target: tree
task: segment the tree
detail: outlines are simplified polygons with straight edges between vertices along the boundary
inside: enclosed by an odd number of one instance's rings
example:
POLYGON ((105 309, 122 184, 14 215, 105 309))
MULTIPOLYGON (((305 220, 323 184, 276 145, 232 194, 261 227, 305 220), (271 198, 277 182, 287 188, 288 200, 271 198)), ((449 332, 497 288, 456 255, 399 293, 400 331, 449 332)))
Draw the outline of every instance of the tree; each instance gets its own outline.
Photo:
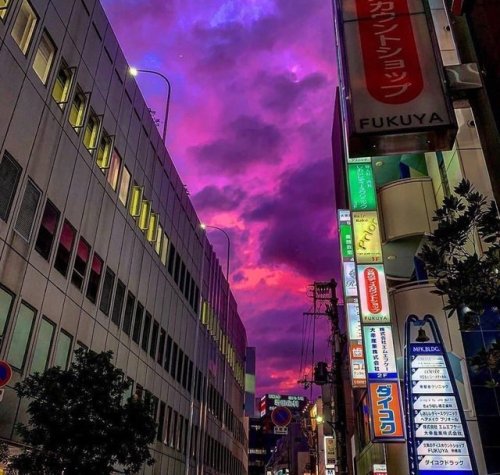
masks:
POLYGON ((112 365, 112 351, 99 353, 80 349, 75 352, 75 359, 68 370, 63 370, 59 367, 50 368, 41 374, 35 373, 14 386, 18 396, 29 399, 28 410, 29 419, 28 424, 18 424, 17 429, 27 447, 20 455, 12 457, 10 466, 21 473, 34 475, 57 474, 73 475, 87 473, 106 475, 112 473, 115 465, 120 464, 126 473, 137 472, 144 463, 153 464, 148 445, 155 440, 156 428, 151 412, 151 403, 134 397, 123 402, 125 393, 131 384, 124 379, 124 373, 112 365))
POLYGON ((445 197, 442 206, 436 210, 433 220, 437 223, 437 228, 429 237, 419 257, 425 262, 429 276, 435 279, 436 294, 448 296, 448 303, 444 309, 449 311, 449 316, 455 311, 466 306, 479 315, 487 308, 500 306, 500 220, 495 202, 490 202, 480 193, 475 190, 469 181, 464 179, 455 187, 453 195, 445 197), (484 252, 478 249, 478 238, 488 247, 484 252))

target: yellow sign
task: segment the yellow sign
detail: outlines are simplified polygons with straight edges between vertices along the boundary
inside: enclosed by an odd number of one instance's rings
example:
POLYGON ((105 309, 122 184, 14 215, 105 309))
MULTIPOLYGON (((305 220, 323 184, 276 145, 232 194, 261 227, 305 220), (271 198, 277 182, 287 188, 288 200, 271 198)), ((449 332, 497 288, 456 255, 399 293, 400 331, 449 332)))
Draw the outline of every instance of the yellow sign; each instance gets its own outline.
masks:
POLYGON ((373 211, 365 212, 352 212, 356 260, 358 264, 382 263, 382 251, 377 212, 373 211))

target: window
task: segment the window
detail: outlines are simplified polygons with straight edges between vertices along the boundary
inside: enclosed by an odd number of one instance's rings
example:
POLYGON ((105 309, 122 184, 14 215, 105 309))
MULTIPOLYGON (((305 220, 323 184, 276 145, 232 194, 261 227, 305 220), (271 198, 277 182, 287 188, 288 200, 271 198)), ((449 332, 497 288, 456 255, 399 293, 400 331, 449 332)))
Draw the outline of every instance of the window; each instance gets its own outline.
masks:
POLYGON ((171 242, 170 245, 168 257, 168 272, 171 274, 169 275, 173 275, 174 264, 175 260, 175 256, 176 252, 175 247, 171 242))
POLYGON ((76 232, 70 223, 65 219, 63 226, 60 238, 56 256, 54 266, 63 276, 67 275, 69 264, 74 244, 76 232))
POLYGON ((44 317, 43 316, 34 350, 33 359, 31 365, 31 374, 36 372, 41 373, 46 370, 50 353, 55 329, 55 324, 44 317))
POLYGON ((54 205, 48 200, 47 200, 42 218, 42 220, 38 234, 35 246, 36 251, 45 259, 48 261, 52 247, 59 220, 60 213, 54 205))
POLYGON ((88 116, 83 138, 83 142, 88 151, 92 153, 96 150, 97 146, 98 137, 100 128, 100 119, 91 108, 88 116))
POLYGON ((151 338, 150 351, 149 351, 151 358, 155 359, 156 355, 156 351, 158 340, 159 327, 159 323, 155 320, 153 323, 153 326, 151 338))
POLYGON ((3 20, 6 16, 10 0, 0 0, 0 19, 2 19, 3 20))
POLYGON ((171 358, 172 346, 173 342, 172 338, 168 335, 167 342, 165 355, 164 368, 165 370, 170 371, 171 358))
POLYGON ((113 308, 111 320, 119 327, 121 322, 121 317, 126 287, 124 283, 120 280, 118 280, 114 303, 113 308))
POLYGON ((119 199, 122 204, 126 207, 127 205, 127 201, 128 197, 131 178, 131 176, 129 170, 124 165, 123 169, 120 182, 119 193, 119 199))
POLYGON ((184 353, 180 348, 179 350, 177 362, 177 366, 176 379, 179 384, 181 384, 182 380, 182 374, 184 358, 184 353))
POLYGON ((158 425, 157 436, 157 440, 161 442, 163 439, 164 424, 166 408, 166 403, 162 401, 160 403, 160 407, 158 425))
POLYGON ((174 280, 178 285, 179 283, 179 279, 181 263, 181 259, 179 254, 177 253, 176 252, 175 263, 174 276, 174 280))
POLYGON ((103 172, 109 168, 111 159, 112 145, 112 140, 108 133, 104 130, 101 136, 98 149, 97 154, 96 162, 98 166, 103 172))
POLYGON ((187 384, 187 389, 189 393, 191 393, 193 376, 193 361, 190 360, 189 363, 188 379, 187 384))
POLYGON ((157 355, 157 362, 161 365, 163 361, 163 356, 165 348, 166 336, 166 332, 163 328, 160 330, 160 334, 159 345, 157 355))
POLYGON ((30 240, 33 225, 41 194, 40 190, 36 186, 29 178, 18 214, 15 226, 15 229, 26 241, 30 240))
POLYGON ((173 421, 172 434, 171 443, 170 445, 175 448, 177 448, 178 438, 178 428, 177 430, 178 424, 178 414, 174 409, 173 414, 173 421))
POLYGON ((86 97, 81 88, 78 85, 76 91, 74 95, 68 119, 70 123, 78 134, 83 126, 86 108, 86 97))
POLYGON ((0 219, 7 221, 19 181, 22 169, 18 163, 7 153, 5 153, 0 164, 0 219))
POLYGON ((161 255, 162 248, 163 234, 163 230, 160 224, 158 224, 157 227, 156 238, 155 236, 154 244, 155 252, 159 255, 161 255))
POLYGON ((130 335, 132 323, 133 314, 135 305, 135 296, 130 292, 128 292, 127 300, 125 310, 122 329, 128 335, 130 335))
POLYGON ((93 303, 95 303, 97 299, 97 295, 100 283, 103 267, 103 261, 97 253, 94 254, 91 267, 90 272, 89 280, 87 286, 87 290, 86 297, 93 303))
POLYGON ((187 300, 189 300, 189 296, 191 281, 191 276, 189 271, 186 271, 185 285, 184 286, 183 292, 186 299, 187 300))
POLYGON ((64 369, 68 368, 71 351, 72 337, 64 331, 60 331, 55 353, 54 362, 54 366, 58 366, 64 369))
POLYGON ((184 356, 184 361, 182 379, 182 385, 186 390, 187 388, 187 383, 189 367, 189 359, 186 353, 184 356))
POLYGON ((56 47, 47 32, 48 31, 44 31, 40 40, 35 56, 33 64, 33 68, 43 84, 46 84, 49 75, 53 64, 54 58, 56 51, 56 47))
POLYGON ((185 278, 186 271, 186 267, 184 262, 182 262, 181 265, 180 277, 179 282, 179 287, 182 292, 183 292, 184 288, 185 278))
POLYGON ((144 323, 144 328, 142 338, 141 346, 144 351, 148 351, 150 336, 152 317, 150 313, 146 311, 146 315, 144 323))
POLYGON ((139 344, 140 340, 142 325, 142 323, 144 308, 141 303, 138 302, 136 310, 136 315, 134 323, 133 333, 132 338, 135 343, 139 344))
POLYGON ((61 109, 63 109, 68 100, 72 82, 73 77, 73 73, 72 69, 68 68, 66 62, 62 59, 60 63, 59 68, 57 73, 52 91, 52 96, 61 109))
POLYGON ((143 196, 143 191, 144 191, 143 187, 138 186, 134 181, 131 191, 131 196, 129 204, 129 214, 133 217, 139 217, 141 213, 143 196))
POLYGON ((112 189, 116 191, 121 163, 121 156, 117 153, 116 149, 114 149, 111 160, 111 163, 107 178, 108 183, 111 185, 112 189))
POLYGON ((23 302, 20 307, 17 317, 13 333, 7 358, 8 362, 15 368, 22 371, 25 361, 26 353, 31 335, 33 323, 36 313, 33 309, 23 302))
POLYGON ((100 305, 100 309, 105 315, 109 315, 109 313, 115 278, 114 272, 108 267, 107 267, 102 291, 100 305))
POLYGON ((177 360, 178 346, 174 341, 173 345, 171 361, 170 373, 173 378, 175 379, 176 372, 177 366, 177 360))
POLYGON ((23 53, 26 54, 30 44, 37 21, 37 16, 27 0, 23 0, 21 7, 17 16, 11 32, 12 37, 16 42, 23 53))
POLYGON ((168 406, 167 409, 166 430, 165 438, 164 440, 164 444, 171 446, 172 444, 172 427, 173 411, 171 406, 168 406))
POLYGON ((163 239, 161 255, 161 261, 164 266, 168 265, 167 264, 167 258, 168 246, 169 240, 166 234, 167 233, 163 233, 163 239))
POLYGON ((82 288, 85 277, 87 266, 90 256, 91 247, 81 236, 77 248, 76 256, 72 274, 71 281, 78 289, 82 288))
POLYGON ((2 343, 6 326, 13 306, 14 295, 12 294, 2 287, 0 287, 0 348, 2 343))

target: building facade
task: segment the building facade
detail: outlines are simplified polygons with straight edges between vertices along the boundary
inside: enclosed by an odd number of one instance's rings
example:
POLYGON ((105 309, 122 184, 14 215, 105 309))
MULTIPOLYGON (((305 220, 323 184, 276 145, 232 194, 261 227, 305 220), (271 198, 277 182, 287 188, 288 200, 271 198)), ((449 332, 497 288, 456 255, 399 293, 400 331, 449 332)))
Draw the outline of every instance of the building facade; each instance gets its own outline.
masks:
MULTIPOLYGON (((447 299, 434 293, 435 287, 426 274, 424 264, 418 256, 426 236, 435 229, 434 212, 463 178, 470 180, 474 187, 489 199, 498 199, 498 130, 493 105, 499 98, 491 93, 491 77, 498 73, 497 49, 480 49, 489 41, 495 28, 493 16, 486 22, 485 10, 498 8, 497 2, 429 0, 422 11, 429 25, 428 31, 444 78, 446 68, 478 61, 481 75, 488 66, 489 76, 470 89, 452 90, 449 81, 442 81, 446 99, 453 103, 457 133, 451 147, 435 146, 433 150, 426 149, 432 141, 432 128, 428 129, 428 139, 422 147, 411 146, 399 152, 376 153, 377 147, 415 143, 410 133, 400 143, 397 134, 405 135, 405 130, 393 130, 373 147, 374 152, 364 157, 350 154, 346 130, 347 110, 351 107, 353 83, 343 76, 333 138, 335 165, 337 207, 346 209, 344 230, 341 223, 339 239, 342 243, 344 298, 349 333, 351 382, 354 405, 346 410, 354 412, 356 429, 351 442, 356 473, 365 475, 372 472, 375 466, 386 466, 388 474, 409 473, 406 442, 383 443, 373 441, 373 410, 362 375, 369 371, 371 349, 365 348, 363 361, 364 328, 362 302, 367 292, 358 269, 370 257, 377 266, 382 292, 387 295, 386 324, 390 324, 394 357, 391 371, 403 382, 405 323, 408 315, 434 315, 440 327, 462 404, 477 463, 477 474, 500 473, 498 452, 500 441, 495 427, 499 422, 498 376, 480 370, 472 363, 474 356, 483 351, 489 351, 498 341, 493 329, 500 323, 500 316, 493 312, 474 328, 461 331, 456 312, 450 319, 444 309, 447 299), (368 214, 373 218, 370 247, 359 241, 361 234, 356 228, 368 214), (489 23, 493 27, 488 32, 479 28, 489 23), (477 51, 472 50, 475 40, 477 51)), ((391 27, 393 32, 377 50, 396 69, 405 63, 397 56, 408 44, 397 44, 397 32, 403 23, 393 26, 390 5, 397 2, 385 2, 386 12, 369 11, 379 32, 391 27), (384 27, 377 22, 383 14, 384 27)), ((378 78, 380 88, 395 93, 386 97, 386 103, 396 104, 395 94, 408 91, 395 84, 402 76, 393 70, 378 78)), ((334 1, 337 32, 342 31, 341 2, 334 1)), ((347 68, 348 60, 344 51, 339 55, 342 67, 347 68)), ((357 83, 366 88, 369 72, 357 83)), ((418 9, 420 2, 400 2, 418 9)), ((370 93, 376 93, 372 82, 370 93)), ((413 416, 406 411, 404 418, 413 416)), ((364 67, 369 67, 365 56, 364 67)))
POLYGON ((167 474, 247 474, 247 437, 244 427, 244 370, 246 334, 226 279, 151 116, 98 0, 1 0, 0 11, 0 359, 7 360, 15 372, 0 404, 0 437, 14 447, 19 441, 14 425, 26 420, 25 403, 18 400, 12 386, 26 376, 54 365, 68 367, 74 349, 113 350, 116 366, 123 370, 132 383, 131 393, 149 396, 154 402, 158 433, 152 450, 156 463, 144 473, 167 474))

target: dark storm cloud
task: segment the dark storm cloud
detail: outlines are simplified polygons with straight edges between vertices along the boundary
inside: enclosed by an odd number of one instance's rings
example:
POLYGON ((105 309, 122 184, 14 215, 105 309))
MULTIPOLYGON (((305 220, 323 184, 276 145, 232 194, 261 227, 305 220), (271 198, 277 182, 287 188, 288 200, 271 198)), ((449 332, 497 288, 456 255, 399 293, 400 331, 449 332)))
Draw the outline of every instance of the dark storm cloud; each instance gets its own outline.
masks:
POLYGON ((326 76, 320 73, 314 73, 307 76, 299 81, 295 80, 290 74, 270 75, 265 72, 261 72, 256 78, 255 82, 255 86, 262 89, 262 105, 267 108, 280 113, 285 113, 290 111, 303 101, 308 93, 318 91, 325 87, 328 83, 326 76))
POLYGON ((238 188, 227 186, 221 188, 211 185, 204 188, 199 192, 193 196, 192 200, 195 206, 198 211, 231 211, 237 208, 246 197, 247 196, 246 192, 238 188))
POLYGON ((281 132, 276 126, 264 122, 257 117, 241 116, 222 129, 224 136, 206 144, 191 148, 191 152, 202 167, 208 170, 228 175, 241 173, 249 166, 260 162, 277 163, 281 160, 280 153, 283 146, 283 138, 281 132))

